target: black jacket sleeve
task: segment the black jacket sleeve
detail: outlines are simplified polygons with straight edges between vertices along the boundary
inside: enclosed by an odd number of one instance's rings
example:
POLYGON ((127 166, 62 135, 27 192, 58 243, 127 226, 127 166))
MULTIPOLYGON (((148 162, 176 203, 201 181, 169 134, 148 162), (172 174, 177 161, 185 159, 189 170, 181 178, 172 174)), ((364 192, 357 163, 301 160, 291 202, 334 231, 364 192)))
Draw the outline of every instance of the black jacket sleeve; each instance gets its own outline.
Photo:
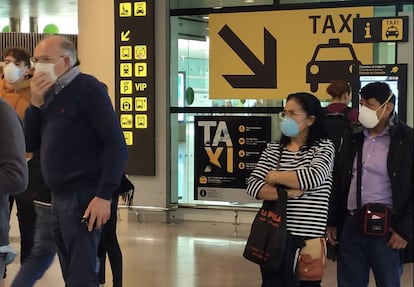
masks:
POLYGON ((0 194, 10 194, 23 192, 26 189, 28 181, 28 169, 26 159, 25 141, 22 126, 22 124, 14 110, 4 101, 0 99, 0 194))

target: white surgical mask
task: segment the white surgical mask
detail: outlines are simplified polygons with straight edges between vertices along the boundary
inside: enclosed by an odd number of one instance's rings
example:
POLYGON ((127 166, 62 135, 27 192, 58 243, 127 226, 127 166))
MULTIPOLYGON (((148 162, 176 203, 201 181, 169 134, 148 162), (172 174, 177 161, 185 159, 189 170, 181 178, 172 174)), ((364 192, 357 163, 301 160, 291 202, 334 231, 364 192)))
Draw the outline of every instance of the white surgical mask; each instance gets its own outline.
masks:
POLYGON ((53 63, 36 63, 34 69, 35 67, 35 74, 38 72, 43 72, 48 73, 52 80, 52 82, 55 82, 57 78, 56 74, 55 73, 55 64, 53 63))
POLYGON ((382 104, 375 110, 373 110, 365 106, 361 105, 361 107, 358 118, 359 121, 364 127, 369 128, 374 128, 379 122, 383 115, 385 111, 385 108, 382 112, 380 117, 378 119, 377 112, 377 111, 387 104, 392 97, 393 96, 392 92, 391 92, 386 101, 382 104))
POLYGON ((13 63, 9 63, 3 67, 4 79, 5 77, 6 81, 12 84, 16 83, 24 74, 24 69, 18 67, 13 63))
POLYGON ((377 116, 376 110, 372 110, 369 108, 365 106, 361 106, 361 107, 358 118, 359 121, 364 127, 369 128, 373 128, 378 124, 379 120, 377 116))

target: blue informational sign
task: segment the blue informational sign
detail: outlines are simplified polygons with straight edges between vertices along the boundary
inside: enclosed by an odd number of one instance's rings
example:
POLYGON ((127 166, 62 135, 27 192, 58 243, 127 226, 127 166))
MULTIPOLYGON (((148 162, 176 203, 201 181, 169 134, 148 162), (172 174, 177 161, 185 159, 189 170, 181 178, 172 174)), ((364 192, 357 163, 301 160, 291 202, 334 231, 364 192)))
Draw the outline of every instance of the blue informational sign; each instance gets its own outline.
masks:
POLYGON ((407 114, 407 64, 374 64, 370 65, 359 65, 359 88, 363 87, 369 83, 377 81, 384 82, 388 84, 391 90, 396 97, 395 106, 395 110, 398 114, 399 119, 406 122, 407 114))

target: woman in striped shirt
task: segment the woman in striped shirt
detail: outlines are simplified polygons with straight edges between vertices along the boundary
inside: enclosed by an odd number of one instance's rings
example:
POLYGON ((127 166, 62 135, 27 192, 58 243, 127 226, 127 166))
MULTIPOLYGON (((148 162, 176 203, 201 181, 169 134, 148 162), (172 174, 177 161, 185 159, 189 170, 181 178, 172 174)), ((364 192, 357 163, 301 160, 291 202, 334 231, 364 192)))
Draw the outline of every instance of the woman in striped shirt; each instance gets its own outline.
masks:
MULTIPOLYGON (((286 220, 288 233, 293 236, 300 237, 306 240, 313 238, 324 238, 327 220, 329 200, 332 183, 332 175, 334 160, 334 145, 332 141, 325 138, 323 126, 324 115, 319 100, 311 94, 305 93, 296 93, 288 95, 284 110, 280 114, 282 121, 280 126, 282 134, 280 141, 269 143, 267 147, 262 153, 258 163, 248 179, 247 193, 251 196, 263 200, 278 200, 277 186, 285 186, 288 195, 286 220)), ((270 272, 262 269, 262 287, 273 286, 278 286, 282 275, 280 270, 270 272)), ((320 286, 320 280, 314 281, 300 280, 300 286, 320 286)), ((282 266, 281 270, 285 270, 286 266, 282 266)))

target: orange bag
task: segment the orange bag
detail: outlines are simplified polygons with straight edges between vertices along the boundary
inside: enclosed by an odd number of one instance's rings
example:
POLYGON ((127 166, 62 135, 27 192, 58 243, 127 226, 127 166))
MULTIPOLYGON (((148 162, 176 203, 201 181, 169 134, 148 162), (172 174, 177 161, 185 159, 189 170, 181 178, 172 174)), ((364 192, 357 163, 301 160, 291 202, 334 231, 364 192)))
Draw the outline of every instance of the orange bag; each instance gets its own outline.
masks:
POLYGON ((321 280, 324 274, 324 269, 326 261, 326 247, 325 238, 315 238, 313 239, 306 240, 306 246, 301 250, 298 263, 298 276, 299 280, 310 281, 317 281, 321 280))

